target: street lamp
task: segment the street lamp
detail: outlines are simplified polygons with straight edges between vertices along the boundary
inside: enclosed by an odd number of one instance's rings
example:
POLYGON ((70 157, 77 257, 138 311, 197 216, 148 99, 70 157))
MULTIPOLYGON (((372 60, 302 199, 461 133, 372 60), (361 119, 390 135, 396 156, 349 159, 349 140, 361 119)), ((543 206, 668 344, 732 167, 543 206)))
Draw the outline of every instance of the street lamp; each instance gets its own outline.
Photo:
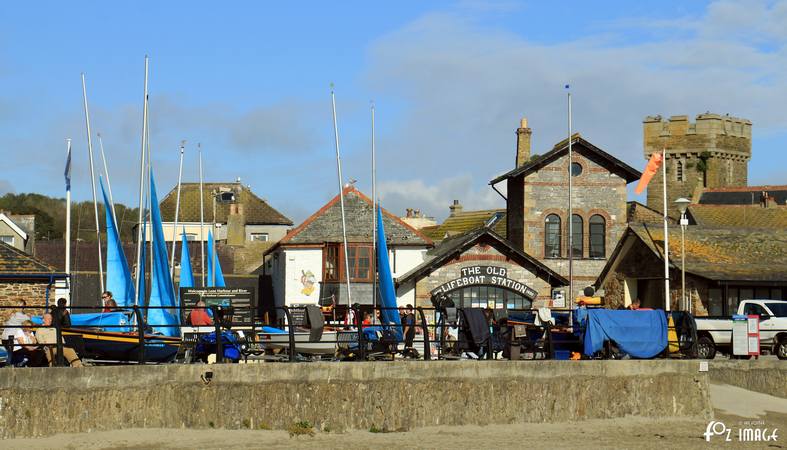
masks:
POLYGON ((681 232, 681 242, 682 286, 682 301, 683 309, 690 312, 691 308, 687 302, 685 290, 685 231, 688 221, 685 214, 688 206, 692 201, 682 197, 674 201, 677 206, 681 214, 680 222, 681 232))

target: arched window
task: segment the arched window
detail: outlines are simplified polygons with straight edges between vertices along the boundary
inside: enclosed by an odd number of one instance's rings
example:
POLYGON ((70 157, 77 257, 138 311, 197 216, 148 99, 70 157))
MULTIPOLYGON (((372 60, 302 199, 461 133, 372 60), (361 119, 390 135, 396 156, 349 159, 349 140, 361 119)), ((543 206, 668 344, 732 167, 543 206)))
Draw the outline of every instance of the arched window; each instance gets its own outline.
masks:
POLYGON ((589 220, 589 258, 605 258, 605 219, 600 215, 593 215, 589 220))
POLYGON ((559 258, 561 255, 561 220, 559 216, 555 214, 551 214, 546 217, 545 224, 544 256, 547 258, 559 258))
POLYGON ((581 258, 583 255, 583 219, 578 215, 574 214, 572 217, 572 256, 581 258))
POLYGON ((677 175, 677 181, 683 181, 683 163, 680 161, 678 161, 677 164, 676 177, 677 175))

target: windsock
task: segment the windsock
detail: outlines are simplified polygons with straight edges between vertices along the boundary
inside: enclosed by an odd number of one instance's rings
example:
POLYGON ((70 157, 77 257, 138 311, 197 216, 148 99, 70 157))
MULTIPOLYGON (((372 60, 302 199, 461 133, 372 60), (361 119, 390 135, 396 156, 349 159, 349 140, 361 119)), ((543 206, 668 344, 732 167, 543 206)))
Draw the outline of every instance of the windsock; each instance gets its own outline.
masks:
POLYGON ((652 154, 650 159, 639 181, 635 190, 635 193, 638 194, 642 193, 647 186, 650 181, 657 172, 661 165, 663 161, 663 155, 660 151, 652 154))

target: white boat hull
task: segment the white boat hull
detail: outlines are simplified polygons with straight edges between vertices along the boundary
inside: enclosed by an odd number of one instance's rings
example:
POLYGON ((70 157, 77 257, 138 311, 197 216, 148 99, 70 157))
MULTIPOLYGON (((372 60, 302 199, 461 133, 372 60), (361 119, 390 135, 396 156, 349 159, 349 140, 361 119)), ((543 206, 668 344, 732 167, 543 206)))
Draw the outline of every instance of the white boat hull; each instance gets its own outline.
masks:
MULTIPOLYGON (((310 332, 294 332, 295 342, 295 348, 297 353, 310 354, 333 355, 336 351, 336 345, 337 335, 335 331, 324 331, 321 340, 317 342, 309 342, 310 332)), ((265 348, 289 350, 289 337, 288 333, 266 333, 262 332, 258 334, 261 343, 265 348)))

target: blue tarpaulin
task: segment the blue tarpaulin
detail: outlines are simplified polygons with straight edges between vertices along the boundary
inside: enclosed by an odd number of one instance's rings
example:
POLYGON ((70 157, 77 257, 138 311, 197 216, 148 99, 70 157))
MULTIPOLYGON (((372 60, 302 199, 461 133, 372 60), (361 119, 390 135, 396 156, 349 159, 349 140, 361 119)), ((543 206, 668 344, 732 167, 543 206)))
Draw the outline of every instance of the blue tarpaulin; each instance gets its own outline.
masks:
POLYGON ((668 345, 667 334, 667 321, 664 312, 660 310, 621 310, 587 309, 587 323, 584 338, 584 351, 585 355, 591 355, 601 350, 605 341, 613 340, 620 350, 636 358, 652 358, 662 352, 668 345))
MULTIPOLYGON (((109 312, 107 313, 88 313, 70 314, 71 324, 71 328, 99 328, 104 331, 113 332, 128 332, 132 331, 129 320, 129 313, 121 312, 109 312)), ((31 318, 32 322, 37 325, 41 325, 43 321, 41 316, 36 316, 31 318)))

